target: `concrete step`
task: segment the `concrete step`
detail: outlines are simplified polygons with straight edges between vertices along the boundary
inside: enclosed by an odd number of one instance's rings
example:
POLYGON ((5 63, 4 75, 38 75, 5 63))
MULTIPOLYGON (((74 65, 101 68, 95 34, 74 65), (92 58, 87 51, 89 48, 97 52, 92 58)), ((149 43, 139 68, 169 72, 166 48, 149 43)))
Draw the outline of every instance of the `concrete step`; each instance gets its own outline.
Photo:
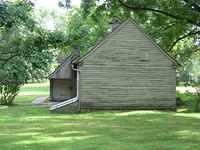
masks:
POLYGON ((79 111, 79 102, 77 101, 69 104, 65 104, 67 105, 61 106, 59 107, 54 109, 50 109, 51 112, 56 113, 78 113, 79 111))

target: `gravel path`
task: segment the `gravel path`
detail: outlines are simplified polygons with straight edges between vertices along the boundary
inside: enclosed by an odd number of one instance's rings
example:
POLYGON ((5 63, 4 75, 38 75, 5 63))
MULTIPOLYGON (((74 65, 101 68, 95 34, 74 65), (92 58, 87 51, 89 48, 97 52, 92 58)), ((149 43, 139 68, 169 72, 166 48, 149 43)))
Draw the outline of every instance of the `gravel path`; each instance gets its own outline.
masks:
POLYGON ((30 103, 26 103, 28 104, 26 105, 20 105, 15 107, 50 107, 55 103, 49 102, 45 102, 45 100, 50 96, 44 96, 42 97, 37 98, 31 102, 31 104, 39 104, 37 105, 30 105, 30 103))
POLYGON ((36 99, 32 101, 32 104, 44 104, 44 101, 50 96, 45 96, 37 98, 36 99))
POLYGON ((53 105, 57 104, 57 102, 45 102, 45 100, 50 96, 45 96, 37 98, 30 103, 35 104, 40 104, 42 105, 28 106, 29 107, 51 107, 53 105))

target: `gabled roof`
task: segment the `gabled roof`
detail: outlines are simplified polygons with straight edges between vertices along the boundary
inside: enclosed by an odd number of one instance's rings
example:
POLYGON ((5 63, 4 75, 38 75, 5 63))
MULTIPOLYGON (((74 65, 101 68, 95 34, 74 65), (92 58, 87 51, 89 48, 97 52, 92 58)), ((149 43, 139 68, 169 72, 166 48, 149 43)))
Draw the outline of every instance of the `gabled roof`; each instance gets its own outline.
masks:
POLYGON ((171 61, 177 66, 180 66, 180 64, 172 57, 166 52, 162 49, 161 48, 153 39, 150 35, 141 28, 136 22, 136 21, 131 18, 129 18, 127 19, 118 26, 113 32, 109 33, 99 42, 88 50, 88 52, 87 52, 82 56, 73 61, 73 63, 77 63, 81 62, 94 52, 96 51, 96 49, 102 45, 114 35, 124 26, 129 22, 131 22, 146 36, 153 44, 153 45, 157 47, 161 52, 162 53, 171 61))
POLYGON ((72 55, 65 57, 64 60, 59 64, 61 65, 58 65, 56 69, 50 74, 48 74, 50 75, 46 78, 51 79, 53 76, 54 75, 65 65, 68 61, 72 61, 71 60, 72 55))

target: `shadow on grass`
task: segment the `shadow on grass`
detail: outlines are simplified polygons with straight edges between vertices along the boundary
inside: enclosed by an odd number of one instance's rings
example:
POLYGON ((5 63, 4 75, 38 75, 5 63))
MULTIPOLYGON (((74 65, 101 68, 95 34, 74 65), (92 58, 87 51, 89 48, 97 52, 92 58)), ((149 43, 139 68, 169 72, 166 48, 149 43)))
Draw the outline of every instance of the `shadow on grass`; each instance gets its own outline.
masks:
POLYGON ((198 96, 192 93, 179 93, 178 91, 177 96, 181 98, 181 99, 184 104, 185 105, 180 106, 177 111, 179 112, 183 112, 187 113, 188 112, 190 113, 196 111, 196 109, 195 111, 196 107, 198 96))
POLYGON ((128 150, 132 149, 141 150, 185 150, 198 150, 200 146, 200 114, 194 113, 179 113, 171 112, 149 111, 99 111, 82 114, 52 114, 45 108, 8 108, 0 110, 1 115, 0 118, 0 141, 2 149, 8 150, 13 149, 17 150, 26 149, 65 150, 70 150, 74 149, 79 150, 88 150, 92 149, 99 150, 128 150))

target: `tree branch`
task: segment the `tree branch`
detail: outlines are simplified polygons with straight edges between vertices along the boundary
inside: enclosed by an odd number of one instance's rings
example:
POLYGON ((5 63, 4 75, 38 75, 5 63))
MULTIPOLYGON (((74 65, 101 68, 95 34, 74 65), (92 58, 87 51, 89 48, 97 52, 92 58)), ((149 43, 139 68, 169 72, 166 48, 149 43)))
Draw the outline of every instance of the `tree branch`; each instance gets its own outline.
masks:
POLYGON ((192 52, 196 52, 200 51, 200 47, 199 49, 196 49, 192 52))
POLYGON ((165 26, 163 30, 166 30, 170 28, 175 25, 176 25, 177 22, 175 21, 168 23, 166 27, 165 26))
POLYGON ((197 32, 191 32, 183 36, 178 38, 170 47, 168 50, 168 52, 171 51, 174 46, 181 40, 188 37, 196 34, 200 34, 200 31, 195 31, 197 32))
POLYGON ((16 55, 13 55, 7 58, 0 58, 0 62, 1 61, 5 62, 2 64, 3 66, 8 63, 10 62, 11 64, 10 59, 11 59, 15 57, 20 56, 19 54, 14 54, 16 55))
POLYGON ((193 9, 198 10, 196 11, 200 12, 200 6, 197 5, 199 4, 197 4, 193 1, 187 0, 183 0, 184 2, 193 7, 193 9))
POLYGON ((200 26, 200 23, 198 23, 192 20, 185 18, 179 17, 181 16, 176 16, 167 12, 164 12, 166 11, 150 8, 143 8, 132 6, 129 5, 125 3, 121 0, 118 0, 121 5, 131 10, 136 11, 149 11, 162 14, 169 17, 179 20, 184 21, 188 23, 192 24, 196 26, 200 26))
POLYGON ((14 54, 17 52, 15 51, 7 51, 5 52, 0 52, 0 55, 3 55, 14 54))

